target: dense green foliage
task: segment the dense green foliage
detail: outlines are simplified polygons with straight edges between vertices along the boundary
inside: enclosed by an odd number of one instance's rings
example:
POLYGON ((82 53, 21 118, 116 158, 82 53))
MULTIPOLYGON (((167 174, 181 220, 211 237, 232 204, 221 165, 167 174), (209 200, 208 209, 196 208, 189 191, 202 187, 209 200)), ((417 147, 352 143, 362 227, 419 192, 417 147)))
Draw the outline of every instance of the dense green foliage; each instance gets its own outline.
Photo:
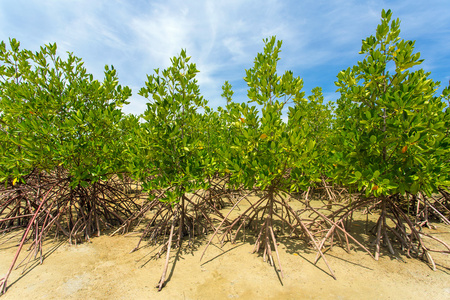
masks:
POLYGON ((355 184, 359 190, 364 189, 366 195, 389 195, 408 192, 412 194, 422 191, 431 194, 440 186, 449 186, 448 173, 444 171, 449 162, 442 159, 445 149, 441 145, 447 129, 444 120, 445 103, 434 95, 439 84, 428 78, 429 74, 422 69, 410 70, 421 63, 420 54, 414 52, 414 42, 400 39, 399 19, 391 21, 392 13, 383 11, 381 24, 377 27, 376 36, 371 36, 363 41, 361 52, 366 58, 353 67, 339 73, 337 85, 341 94, 336 112, 336 135, 337 153, 336 162, 339 166, 336 178, 346 184, 355 184))
MULTIPOLYGON (((429 78, 430 73, 418 68, 423 61, 414 50, 414 42, 400 39, 400 20, 392 20, 392 12, 384 10, 375 34, 362 41, 363 60, 338 74, 336 83, 340 96, 335 105, 324 102, 321 87, 314 88, 308 97, 302 90, 304 81, 289 70, 278 76, 277 69, 282 42, 273 37, 264 40, 264 51, 257 54, 252 67, 247 70, 244 79, 248 87, 248 102, 234 103, 232 86, 226 81, 222 88, 226 105, 213 110, 201 95, 196 76, 199 71, 184 50, 171 60, 171 66, 162 71, 155 69, 138 93, 148 100, 147 109, 140 116, 126 115, 120 109, 131 95, 131 89, 120 86, 115 68, 105 66, 103 82, 96 80, 84 67, 81 59, 68 52, 66 60, 56 56, 56 44, 45 45, 36 52, 19 49, 20 43, 14 39, 0 45, 0 230, 8 231, 14 224, 25 229, 18 252, 27 240, 33 239, 35 252, 42 251, 42 241, 53 225, 71 241, 83 233, 86 240, 94 233, 118 224, 126 228, 149 211, 153 213, 142 236, 162 243, 159 253, 167 251, 166 264, 159 286, 163 288, 173 237, 178 236, 176 247, 181 247, 183 237, 189 236, 189 246, 197 235, 223 229, 223 240, 235 230, 232 241, 245 226, 259 230, 254 250, 264 249, 263 257, 273 263, 272 249, 278 254, 274 218, 289 228, 290 234, 307 239, 325 261, 322 250, 327 240, 345 237, 348 246, 349 238, 363 246, 346 231, 344 224, 358 208, 369 206, 379 207, 381 211, 376 227, 375 258, 379 256, 381 241, 394 253, 391 240, 435 265, 415 226, 423 226, 417 222, 420 205, 430 205, 423 196, 439 192, 444 193, 450 185, 450 87, 445 88, 440 96, 435 95, 440 84, 429 78), (296 212, 288 202, 302 192, 320 184, 329 194, 329 205, 317 209, 297 199, 306 208, 296 212), (345 203, 334 213, 329 189, 333 184, 360 194, 357 201, 345 203), (137 181, 136 190, 142 187, 148 196, 140 208, 129 197, 120 182, 124 175, 137 181), (418 197, 416 223, 402 209, 400 201, 418 197), (235 192, 239 197, 226 216, 221 213, 221 196, 235 192), (228 217, 244 198, 250 206, 231 221, 228 217), (261 196, 252 203, 246 196, 252 193, 261 196), (387 217, 394 221, 395 228, 388 226, 387 217)), ((17 258, 18 253, 7 276, 0 280, 0 293, 5 292, 7 279, 17 258)), ((443 221, 450 223, 434 206, 434 213, 443 221)))
POLYGON ((61 168, 69 173, 72 186, 88 184, 125 171, 121 158, 124 148, 118 126, 123 116, 121 109, 122 105, 127 104, 126 99, 132 94, 130 89, 119 85, 115 69, 106 67, 104 82, 96 81, 86 70, 81 60, 70 53, 65 61, 56 55, 56 45, 52 44, 41 47, 40 51, 34 53, 28 50, 19 50, 19 42, 13 39, 10 42, 11 50, 7 50, 5 43, 0 43, 0 60, 2 64, 0 68, 0 88, 2 92, 0 103, 0 122, 1 126, 0 137, 0 182, 21 181, 33 171, 45 171, 49 173, 61 168))
MULTIPOLYGON (((259 53, 255 59, 254 67, 246 71, 246 75, 244 79, 249 87, 248 93, 249 103, 255 102, 261 107, 260 111, 254 106, 244 103, 234 105, 228 104, 227 116, 230 135, 228 139, 230 148, 222 149, 221 155, 226 159, 231 176, 231 183, 241 184, 250 189, 255 187, 263 190, 273 186, 290 191, 303 186, 309 181, 304 179, 303 166, 314 157, 315 140, 306 138, 310 129, 302 122, 302 118, 306 111, 304 95, 302 91, 303 81, 298 77, 294 77, 292 72, 287 71, 281 76, 277 75, 276 70, 281 43, 273 37, 265 41, 264 53, 259 53), (283 110, 288 107, 288 123, 282 121, 283 110), (285 177, 289 169, 291 176, 285 177)), ((226 84, 223 88, 225 94, 229 100, 231 95, 230 86, 226 84)))
MULTIPOLYGON (((420 54, 414 52, 414 42, 400 40, 399 19, 391 21, 392 13, 383 11, 382 20, 375 35, 364 40, 361 52, 366 57, 355 66, 339 73, 336 84, 341 92, 334 120, 332 107, 323 104, 321 89, 316 87, 306 99, 301 91, 303 81, 287 70, 281 77, 275 72, 282 43, 274 38, 266 39, 264 53, 259 53, 244 79, 248 85, 249 103, 233 103, 231 87, 227 82, 223 87, 227 105, 216 112, 207 107, 195 79, 197 69, 183 50, 180 56, 172 59, 173 67, 149 77, 139 94, 151 100, 140 124, 134 116, 125 118, 120 108, 131 94, 130 88, 119 86, 115 69, 106 67, 104 83, 97 81, 86 71, 81 60, 69 53, 66 61, 56 56, 56 45, 46 45, 36 53, 19 49, 19 43, 12 38, 9 51, 1 42, 1 82, 2 96, 0 102, 1 140, 0 181, 10 183, 20 181, 36 169, 51 172, 59 168, 69 171, 73 186, 103 179, 108 175, 123 173, 127 169, 137 178, 144 180, 147 190, 166 188, 177 186, 186 191, 205 188, 205 178, 218 174, 229 174, 232 185, 264 189, 275 182, 287 190, 304 189, 324 175, 369 194, 380 195, 422 191, 428 194, 449 183, 447 173, 448 111, 443 100, 448 94, 436 98, 437 83, 428 78, 429 74, 420 69, 410 69, 421 63, 420 54), (287 111, 287 122, 281 116, 287 111), (253 102, 259 106, 249 106, 253 102)), ((175 202, 180 193, 169 188, 167 195, 175 202)))
POLYGON ((205 160, 207 156, 205 124, 205 116, 200 113, 199 108, 206 109, 206 102, 200 95, 200 91, 195 77, 198 72, 194 63, 189 63, 190 57, 186 57, 186 52, 182 51, 179 57, 171 58, 172 66, 161 72, 156 68, 155 75, 149 76, 145 87, 140 90, 139 94, 149 99, 146 110, 142 116, 145 121, 141 126, 136 145, 137 153, 134 167, 134 171, 140 179, 145 181, 144 187, 149 190, 155 190, 166 189, 166 200, 173 204, 177 202, 184 194, 201 188, 205 179, 205 160))

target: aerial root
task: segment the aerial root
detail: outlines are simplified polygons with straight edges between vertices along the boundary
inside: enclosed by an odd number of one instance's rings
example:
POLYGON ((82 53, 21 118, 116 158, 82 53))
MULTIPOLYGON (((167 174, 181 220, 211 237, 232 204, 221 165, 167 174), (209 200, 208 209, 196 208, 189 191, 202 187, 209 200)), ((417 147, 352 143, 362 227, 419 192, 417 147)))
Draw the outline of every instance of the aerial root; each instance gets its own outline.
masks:
POLYGON ((171 246, 172 242, 173 234, 175 225, 175 221, 177 216, 177 210, 175 210, 172 220, 171 228, 168 242, 167 247, 167 251, 165 264, 164 266, 162 275, 160 281, 158 285, 158 291, 161 291, 162 289, 165 285, 166 275, 168 267, 170 255, 171 246))

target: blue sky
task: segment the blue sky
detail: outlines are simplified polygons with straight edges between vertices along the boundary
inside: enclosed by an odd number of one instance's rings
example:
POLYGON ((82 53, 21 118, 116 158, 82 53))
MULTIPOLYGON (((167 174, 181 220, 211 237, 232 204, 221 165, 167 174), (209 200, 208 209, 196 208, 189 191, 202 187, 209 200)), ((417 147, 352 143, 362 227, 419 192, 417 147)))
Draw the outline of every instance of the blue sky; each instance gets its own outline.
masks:
POLYGON ((209 1, 163 0, 75 0, 71 1, 55 0, 1 0, 0 5, 0 39, 6 41, 11 37, 18 39, 22 47, 35 51, 43 44, 57 42, 60 56, 69 51, 82 58, 89 72, 99 79, 103 78, 104 65, 113 65, 117 69, 121 85, 129 85, 133 92, 130 104, 123 109, 126 113, 141 114, 145 109, 147 100, 136 94, 144 84, 147 74, 153 74, 153 69, 169 67, 171 58, 185 48, 200 72, 197 78, 203 95, 212 107, 223 106, 225 102, 220 96, 222 83, 227 79, 233 86, 236 102, 246 101, 245 69, 252 67, 254 56, 263 50, 263 39, 275 35, 283 41, 279 74, 288 68, 303 79, 306 96, 316 86, 322 87, 325 99, 333 101, 339 97, 334 82, 339 71, 351 66, 363 58, 360 54, 361 40, 374 33, 383 8, 392 10, 395 18, 401 18, 401 38, 416 40, 416 48, 425 60, 421 67, 431 72, 431 78, 447 85, 450 78, 450 4, 449 0, 371 1, 362 0, 312 1, 285 1, 263 0, 254 1, 222 0, 209 1))

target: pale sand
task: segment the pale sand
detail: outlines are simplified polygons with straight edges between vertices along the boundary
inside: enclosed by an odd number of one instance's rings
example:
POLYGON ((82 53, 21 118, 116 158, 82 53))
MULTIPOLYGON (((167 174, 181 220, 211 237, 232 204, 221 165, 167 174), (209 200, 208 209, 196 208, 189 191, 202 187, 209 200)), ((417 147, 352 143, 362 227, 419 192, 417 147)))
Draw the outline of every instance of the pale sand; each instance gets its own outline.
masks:
MULTIPOLYGON (((380 261, 375 261, 366 253, 354 246, 349 254, 339 247, 335 247, 325 255, 337 277, 335 281, 329 274, 326 266, 321 259, 316 266, 312 264, 316 254, 300 240, 279 237, 281 262, 285 277, 280 281, 275 270, 257 254, 252 254, 254 237, 233 245, 228 243, 220 249, 216 239, 208 249, 202 261, 200 257, 206 245, 206 238, 198 241, 197 250, 184 249, 177 255, 176 248, 172 253, 169 269, 169 279, 165 288, 159 293, 155 287, 161 275, 166 255, 158 259, 153 258, 159 247, 147 247, 144 241, 141 249, 133 253, 129 253, 136 245, 140 235, 134 234, 126 236, 104 236, 92 238, 91 243, 69 246, 67 242, 46 244, 45 251, 52 250, 41 266, 37 264, 21 277, 21 269, 13 271, 9 281, 9 289, 2 299, 450 299, 450 256, 442 254, 433 254, 438 270, 433 272, 427 264, 416 259, 408 259, 404 255, 390 256, 384 247, 380 261), (171 273, 174 261, 175 267, 171 273)), ((10 245, 0 245, 0 275, 5 274, 17 249, 10 245)), ((438 230, 427 230, 440 239, 450 242, 450 227, 437 223, 438 230)))

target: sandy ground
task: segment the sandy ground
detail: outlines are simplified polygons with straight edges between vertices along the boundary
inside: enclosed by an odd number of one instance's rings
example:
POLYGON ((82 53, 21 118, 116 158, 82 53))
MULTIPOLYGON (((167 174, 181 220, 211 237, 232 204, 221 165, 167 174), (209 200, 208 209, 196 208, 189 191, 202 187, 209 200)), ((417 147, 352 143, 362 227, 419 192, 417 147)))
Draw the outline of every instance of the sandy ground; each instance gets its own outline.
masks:
MULTIPOLYGON (((433 255, 438 267, 434 272, 426 263, 398 254, 392 257, 384 248, 379 261, 375 261, 366 253, 354 246, 349 254, 341 248, 335 247, 325 254, 338 279, 332 279, 322 259, 314 266, 315 253, 299 240, 280 237, 280 254, 284 277, 280 278, 274 267, 263 261, 261 255, 252 254, 254 237, 234 244, 227 243, 221 249, 217 243, 211 245, 201 262, 200 257, 206 245, 206 237, 198 242, 193 249, 184 249, 172 252, 169 269, 169 277, 166 287, 159 293, 155 287, 161 275, 165 257, 155 258, 158 247, 143 246, 137 252, 129 253, 136 245, 139 238, 138 233, 124 236, 104 236, 93 238, 89 244, 69 245, 64 241, 58 243, 49 241, 44 248, 46 257, 42 266, 36 262, 21 275, 22 269, 14 270, 10 278, 8 291, 1 299, 450 299, 450 256, 437 253, 433 255)), ((16 249, 12 243, 0 245, 0 273, 6 273, 16 249)), ((437 223, 437 230, 429 230, 438 238, 450 242, 450 227, 437 223)))

